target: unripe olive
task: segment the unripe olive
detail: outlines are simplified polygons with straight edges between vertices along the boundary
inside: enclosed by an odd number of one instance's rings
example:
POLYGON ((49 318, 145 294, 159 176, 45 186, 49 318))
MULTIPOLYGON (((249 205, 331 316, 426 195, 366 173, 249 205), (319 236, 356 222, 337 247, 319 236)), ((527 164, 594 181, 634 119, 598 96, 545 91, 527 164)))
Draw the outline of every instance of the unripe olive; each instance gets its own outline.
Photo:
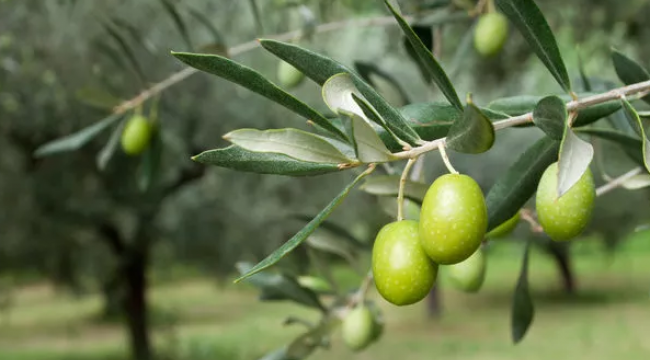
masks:
POLYGON ((475 292, 479 290, 484 282, 486 270, 486 263, 485 256, 482 249, 480 248, 467 259, 459 263, 447 267, 448 275, 452 285, 461 290, 467 292, 475 292))
POLYGON ((372 254, 372 267, 375 283, 378 291, 383 298, 396 305, 407 305, 415 303, 426 297, 432 287, 437 275, 437 265, 429 259, 421 246, 419 241, 418 222, 410 220, 405 220, 387 224, 379 231, 374 244, 372 254))
POLYGON ((486 203, 482 192, 477 183, 469 176, 457 174, 447 174, 436 179, 427 192, 424 198, 420 218, 420 241, 426 253, 435 263, 448 265, 457 263, 466 259, 478 249, 485 235, 488 220, 486 203))
POLYGON ((124 152, 129 155, 139 155, 147 148, 150 142, 152 131, 152 126, 146 118, 140 115, 133 115, 127 122, 123 130, 121 138, 121 145, 124 152))
POLYGON ((579 235, 586 227, 590 221, 595 199, 595 187, 590 169, 585 172, 576 184, 567 191, 563 196, 558 199, 558 164, 554 163, 547 168, 541 178, 538 186, 536 200, 536 207, 539 223, 550 238, 557 241, 566 241, 579 235))
POLYGON ((365 348, 374 341, 375 331, 375 320, 372 312, 366 305, 360 305, 350 311, 344 319, 342 323, 342 336, 345 343, 351 350, 359 351, 365 348))
POLYGON ((514 216, 499 225, 486 234, 486 237, 492 239, 497 238, 504 237, 510 234, 517 226, 520 219, 520 212, 517 212, 514 216))
POLYGON ((313 291, 318 292, 326 293, 332 291, 331 287, 327 281, 319 277, 309 276, 298 276, 297 281, 301 286, 309 289, 313 291))
POLYGON ((491 12, 481 16, 478 21, 474 31, 474 42, 475 48, 479 54, 488 57, 496 55, 503 47, 507 38, 508 32, 508 22, 505 16, 497 12, 491 12))
POLYGON ((297 86, 302 82, 305 77, 303 73, 290 64, 284 61, 280 61, 278 67, 277 74, 280 84, 288 89, 293 88, 297 86))

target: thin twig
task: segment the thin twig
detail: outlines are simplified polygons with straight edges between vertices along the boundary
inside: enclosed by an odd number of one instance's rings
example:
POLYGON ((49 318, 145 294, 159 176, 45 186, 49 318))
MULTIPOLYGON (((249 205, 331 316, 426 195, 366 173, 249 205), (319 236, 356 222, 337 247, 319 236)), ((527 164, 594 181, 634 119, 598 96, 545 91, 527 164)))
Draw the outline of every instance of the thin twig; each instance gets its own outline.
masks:
POLYGON ((644 170, 640 167, 637 167, 616 178, 612 179, 605 184, 601 186, 596 189, 596 196, 601 196, 621 186, 628 180, 637 175, 641 174, 644 170))
POLYGON ((537 233, 543 233, 544 231, 540 224, 537 222, 535 213, 533 210, 529 209, 522 209, 520 213, 522 219, 530 224, 531 230, 532 232, 537 233))

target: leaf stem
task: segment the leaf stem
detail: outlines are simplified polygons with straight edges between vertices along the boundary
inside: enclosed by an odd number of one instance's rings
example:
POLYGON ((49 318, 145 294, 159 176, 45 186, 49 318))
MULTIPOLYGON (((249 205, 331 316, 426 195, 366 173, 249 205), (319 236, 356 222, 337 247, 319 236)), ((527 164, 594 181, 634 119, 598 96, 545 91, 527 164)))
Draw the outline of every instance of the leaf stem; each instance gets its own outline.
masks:
POLYGON ((440 145, 439 143, 439 149, 441 157, 445 165, 450 173, 455 174, 459 174, 459 172, 455 169, 451 163, 446 151, 444 142, 443 141, 440 145))
POLYGON ((397 221, 401 221, 404 220, 404 213, 403 209, 404 203, 404 191, 408 177, 408 175, 412 167, 416 162, 418 158, 409 159, 404 168, 402 174, 400 178, 397 201, 398 208, 397 213, 397 221))

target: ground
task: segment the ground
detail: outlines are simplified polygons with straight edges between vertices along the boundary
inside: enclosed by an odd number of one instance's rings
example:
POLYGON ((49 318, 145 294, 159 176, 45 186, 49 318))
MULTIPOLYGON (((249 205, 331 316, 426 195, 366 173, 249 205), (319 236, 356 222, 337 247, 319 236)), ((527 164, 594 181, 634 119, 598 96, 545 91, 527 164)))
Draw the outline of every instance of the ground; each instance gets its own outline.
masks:
MULTIPOLYGON (((442 275, 444 316, 436 322, 426 318, 424 304, 400 308, 381 302, 388 323, 382 341, 356 355, 345 348, 335 335, 330 351, 318 351, 311 359, 413 360, 437 358, 470 360, 543 359, 556 358, 593 360, 619 358, 629 360, 650 358, 650 344, 647 340, 650 315, 650 234, 637 235, 614 257, 596 249, 599 243, 592 241, 574 247, 575 266, 578 277, 579 294, 569 298, 561 293, 556 270, 547 258, 536 252, 531 260, 531 281, 536 309, 534 325, 521 344, 513 345, 510 340, 509 305, 520 262, 521 247, 510 244, 498 244, 489 255, 489 273, 483 290, 477 295, 463 294, 448 288, 442 275)), ((286 303, 259 303, 254 290, 242 285, 218 286, 207 279, 195 278, 156 286, 151 293, 156 310, 155 340, 158 350, 175 360, 227 359, 232 360, 255 360, 266 352, 282 345, 302 330, 298 325, 283 327, 282 322, 287 315, 297 315, 316 320, 318 315, 312 310, 286 303)), ((32 285, 15 291, 11 310, 0 314, 0 360, 90 360, 127 359, 126 340, 119 325, 96 321, 102 301, 99 296, 73 297, 56 292, 46 285, 32 285)), ((349 281, 355 281, 348 275, 343 275, 349 281)))

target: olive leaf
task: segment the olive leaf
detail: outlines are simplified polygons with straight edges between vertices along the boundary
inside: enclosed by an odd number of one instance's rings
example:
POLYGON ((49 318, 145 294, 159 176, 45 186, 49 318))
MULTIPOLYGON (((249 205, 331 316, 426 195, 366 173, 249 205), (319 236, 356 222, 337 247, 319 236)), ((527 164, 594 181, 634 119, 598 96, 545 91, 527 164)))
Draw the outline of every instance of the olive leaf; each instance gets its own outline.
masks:
POLYGON ((558 181, 557 186, 558 198, 562 196, 574 186, 588 169, 594 155, 594 150, 592 145, 578 137, 567 124, 560 148, 558 170, 558 181))
POLYGON ((364 100, 363 96, 357 89, 351 77, 348 73, 338 73, 329 78, 323 85, 321 93, 324 101, 333 113, 338 113, 342 110, 349 113, 355 114, 365 119, 366 117, 363 111, 355 101, 352 96, 353 94, 364 100))
POLYGON ((561 140, 563 136, 566 120, 568 117, 567 109, 563 100, 556 96, 548 96, 543 98, 538 102, 533 111, 533 121, 537 127, 543 131, 550 137, 556 140, 561 140))
POLYGON ((364 119, 357 115, 352 113, 346 114, 352 124, 353 139, 355 146, 357 158, 362 162, 367 163, 377 163, 388 162, 396 159, 394 155, 388 150, 376 132, 364 119))
POLYGON ((267 153, 253 152, 234 145, 221 149, 208 150, 191 158, 193 160, 203 164, 222 167, 244 172, 251 172, 261 174, 269 174, 293 176, 305 176, 318 175, 340 171, 338 164, 330 163, 321 163, 301 161, 286 155, 274 153, 267 153))
POLYGON ((644 166, 643 154, 637 150, 642 147, 641 139, 633 137, 626 133, 619 131, 610 129, 590 128, 582 128, 580 129, 576 129, 576 132, 583 133, 610 141, 621 145, 621 149, 634 161, 640 165, 644 166))
MULTIPOLYGON (((636 62, 615 49, 612 49, 612 59, 616 73, 620 80, 627 85, 629 85, 650 80, 650 75, 645 68, 644 68, 636 62)), ((642 98, 646 102, 650 102, 650 94, 642 98)))
POLYGON ((113 131, 108 141, 100 151, 97 155, 96 160, 96 165, 100 171, 104 171, 119 146, 123 129, 124 129, 124 122, 121 122, 113 131))
POLYGON ((446 139, 446 143, 448 147, 459 152, 475 154, 484 152, 489 150, 494 143, 495 137, 495 131, 492 123, 488 117, 475 105, 469 100, 463 112, 463 116, 457 119, 453 124, 450 129, 446 139))
POLYGON ((534 306, 530 292, 528 280, 528 274, 530 246, 530 240, 527 240, 525 244, 522 266, 514 293, 511 311, 511 333, 513 342, 517 343, 521 341, 527 332, 534 318, 534 306))
POLYGON ((555 38, 547 22, 542 13, 533 0, 495 0, 496 5, 519 30, 538 57, 544 64, 563 89, 568 92, 572 89, 569 76, 562 58, 555 38))
POLYGON ((625 189, 630 190, 635 190, 650 187, 650 174, 642 174, 640 175, 636 175, 630 178, 625 180, 622 185, 625 189))
MULTIPOLYGON (((399 187, 400 179, 400 175, 378 175, 374 176, 368 177, 360 187, 363 191, 373 195, 393 197, 397 196, 399 187)), ((409 199, 421 204, 428 189, 428 185, 423 183, 409 180, 406 181, 404 191, 404 196, 409 199)))
POLYGON ((367 170, 358 176, 345 188, 313 219, 295 235, 272 253, 252 268, 235 280, 236 283, 273 265, 279 261, 303 242, 317 229, 324 220, 326 220, 335 209, 347 196, 352 189, 366 176, 371 173, 374 168, 371 167, 367 170))
POLYGON ((403 106, 410 103, 409 97, 404 89, 393 75, 381 69, 376 64, 359 61, 355 61, 354 66, 361 77, 375 88, 388 102, 394 106, 403 106))
POLYGON ((264 131, 255 129, 239 129, 222 136, 227 140, 240 147, 255 152, 270 152, 283 154, 294 158, 298 160, 320 163, 326 163, 345 164, 353 162, 334 146, 319 136, 301 130, 288 128, 289 129, 268 130, 264 131))
POLYGON ((644 163, 645 168, 650 172, 650 141, 646 136, 644 127, 638 114, 629 102, 625 99, 621 99, 625 113, 629 123, 635 130, 642 140, 642 144, 641 151, 644 163))

